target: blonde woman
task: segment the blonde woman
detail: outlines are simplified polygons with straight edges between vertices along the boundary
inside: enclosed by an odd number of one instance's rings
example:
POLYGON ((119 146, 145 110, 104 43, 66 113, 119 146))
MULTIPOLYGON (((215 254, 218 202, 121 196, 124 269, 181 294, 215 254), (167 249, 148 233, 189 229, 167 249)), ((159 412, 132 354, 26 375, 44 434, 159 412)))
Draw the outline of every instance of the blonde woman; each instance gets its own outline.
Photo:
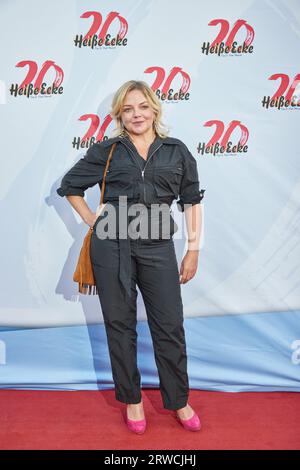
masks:
POLYGON ((174 410, 179 423, 187 430, 198 431, 201 426, 199 417, 188 402, 189 390, 181 285, 191 280, 197 271, 201 225, 201 201, 205 190, 200 191, 196 160, 182 141, 167 135, 161 122, 161 105, 154 92, 145 82, 130 80, 122 85, 114 95, 110 113, 116 124, 114 136, 92 145, 83 157, 65 174, 57 191, 60 196, 65 196, 87 225, 93 228, 91 243, 91 258, 106 330, 116 399, 127 404, 126 415, 128 429, 141 435, 146 429, 146 422, 141 391, 141 379, 137 364, 137 335, 136 328, 137 316, 136 303, 138 286, 143 297, 153 344, 161 394, 164 408, 174 410), (172 237, 177 228, 170 211, 170 204, 179 197, 178 208, 185 213, 188 236, 188 246, 179 271, 172 237), (97 184, 101 187, 104 169, 112 143, 116 143, 105 181, 104 207, 100 214, 90 209, 84 200, 84 191, 97 184), (119 216, 126 207, 126 219, 119 216), (158 214, 153 210, 154 206, 162 209, 158 214), (109 226, 109 237, 103 228, 109 226), (138 209, 139 219, 133 209, 138 209))

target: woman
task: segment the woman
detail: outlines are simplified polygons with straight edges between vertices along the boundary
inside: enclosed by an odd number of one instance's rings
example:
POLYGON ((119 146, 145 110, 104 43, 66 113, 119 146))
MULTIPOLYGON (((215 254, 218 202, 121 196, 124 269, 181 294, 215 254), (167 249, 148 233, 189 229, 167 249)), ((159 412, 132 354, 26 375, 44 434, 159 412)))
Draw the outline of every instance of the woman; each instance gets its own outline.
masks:
POLYGON ((197 270, 201 224, 201 201, 205 190, 199 191, 199 185, 196 160, 182 141, 167 136, 161 124, 161 105, 154 92, 145 82, 132 80, 123 84, 115 94, 112 103, 111 115, 117 124, 115 136, 91 146, 84 157, 77 162, 62 179, 61 186, 57 191, 60 196, 65 196, 84 221, 93 229, 91 241, 91 258, 107 335, 116 399, 127 404, 127 426, 132 431, 141 434, 147 429, 140 386, 140 374, 137 367, 136 330, 136 302, 138 285, 144 301, 160 380, 160 389, 164 407, 176 411, 175 415, 186 430, 195 431, 201 429, 200 419, 188 402, 189 388, 185 336, 183 325, 183 309, 180 286, 193 278, 197 270), (179 195, 178 208, 185 213, 188 235, 188 249, 178 270, 173 238, 175 223, 170 211, 170 205, 179 195), (83 197, 86 189, 98 183, 101 187, 105 166, 111 146, 116 143, 105 181, 104 210, 95 213, 88 206, 83 197), (112 208, 117 216, 113 223, 108 220, 115 229, 114 235, 104 236, 100 229, 107 221, 108 208, 112 208), (136 206, 143 215, 138 221, 139 232, 132 230, 132 210, 136 206), (156 204, 165 209, 157 217, 152 210, 156 204), (128 208, 125 219, 119 218, 124 205, 128 208), (149 227, 158 229, 155 238, 149 227), (119 236, 126 226, 126 237, 119 236), (167 213, 168 217, 161 221, 161 217, 167 213), (144 236, 135 235, 142 232, 144 236))

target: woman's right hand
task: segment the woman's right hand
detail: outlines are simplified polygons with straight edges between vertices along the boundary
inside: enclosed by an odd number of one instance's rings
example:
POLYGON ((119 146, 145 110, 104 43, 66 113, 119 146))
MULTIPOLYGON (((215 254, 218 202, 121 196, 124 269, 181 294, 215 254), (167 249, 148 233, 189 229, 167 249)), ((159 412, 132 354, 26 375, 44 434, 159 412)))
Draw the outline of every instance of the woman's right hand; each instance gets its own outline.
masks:
POLYGON ((88 216, 85 221, 86 224, 90 226, 91 229, 94 225, 98 217, 98 214, 93 212, 91 212, 88 216))
POLYGON ((86 222, 90 227, 93 227, 95 223, 98 218, 102 213, 106 205, 106 203, 100 207, 100 206, 97 207, 96 212, 94 212, 88 211, 90 212, 88 216, 88 218, 86 222))
MULTIPOLYGON (((68 201, 80 216, 83 221, 92 228, 101 212, 99 208, 99 206, 96 210, 96 212, 92 212, 85 200, 84 197, 76 195, 69 195, 71 196, 67 196, 68 201)), ((105 205, 101 208, 104 208, 106 204, 103 204, 105 205)))

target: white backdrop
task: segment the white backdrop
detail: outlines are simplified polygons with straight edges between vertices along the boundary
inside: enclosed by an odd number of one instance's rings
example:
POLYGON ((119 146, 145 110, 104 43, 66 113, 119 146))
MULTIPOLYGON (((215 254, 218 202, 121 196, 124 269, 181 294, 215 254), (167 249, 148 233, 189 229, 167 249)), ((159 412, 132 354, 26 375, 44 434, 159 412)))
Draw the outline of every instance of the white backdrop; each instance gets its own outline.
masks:
MULTIPOLYGON (((299 389, 300 339, 299 314, 300 282, 299 206, 300 194, 298 142, 300 101, 299 68, 300 1, 296 0, 180 1, 167 2, 162 0, 88 1, 54 0, 48 8, 40 8, 40 2, 14 0, 0 2, 2 47, 0 99, 2 140, 0 200, 2 221, 1 227, 0 382, 3 387, 90 388, 112 386, 100 305, 97 296, 79 296, 72 275, 86 228, 66 199, 55 194, 62 176, 87 150, 79 145, 86 138, 109 137, 115 126, 108 114, 113 94, 121 84, 130 79, 143 79, 157 92, 187 92, 185 100, 162 99, 164 123, 170 128, 170 135, 183 140, 197 160, 201 187, 206 189, 203 205, 204 221, 198 272, 192 281, 182 287, 190 361, 191 385, 199 388, 236 389, 299 389), (89 34, 121 34, 122 44, 114 46, 78 47, 74 40, 89 34), (229 142, 245 145, 244 152, 217 152, 213 154, 197 152, 210 144, 223 145, 229 142), (50 88, 54 82, 59 93, 22 95, 17 92, 24 83, 36 87, 43 82, 50 88), (228 46, 246 44, 249 52, 206 53, 206 48, 218 41, 228 46), (296 106, 266 106, 276 95, 294 99, 296 106)), ((153 370, 145 367, 144 382, 147 386, 157 384, 153 359, 147 347, 150 340, 142 297, 138 296, 141 368, 152 363, 153 370)), ((94 210, 99 202, 99 188, 87 190, 86 200, 94 210)), ((184 253, 185 241, 174 237, 179 265, 184 253)), ((173 204, 176 221, 182 225, 184 218, 173 204)))

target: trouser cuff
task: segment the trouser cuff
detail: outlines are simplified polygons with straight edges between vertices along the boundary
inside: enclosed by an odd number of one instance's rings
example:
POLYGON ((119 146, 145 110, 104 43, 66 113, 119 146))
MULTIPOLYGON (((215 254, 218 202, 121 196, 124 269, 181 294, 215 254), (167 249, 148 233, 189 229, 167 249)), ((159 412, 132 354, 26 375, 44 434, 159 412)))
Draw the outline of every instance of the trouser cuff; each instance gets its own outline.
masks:
POLYGON ((163 405, 165 409, 176 410, 182 408, 183 408, 187 405, 188 401, 188 397, 186 400, 173 404, 169 403, 164 403, 163 405))
POLYGON ((115 395, 116 399, 121 402, 128 404, 137 404, 141 402, 142 398, 141 394, 137 396, 128 397, 124 397, 124 396, 116 392, 115 395))

